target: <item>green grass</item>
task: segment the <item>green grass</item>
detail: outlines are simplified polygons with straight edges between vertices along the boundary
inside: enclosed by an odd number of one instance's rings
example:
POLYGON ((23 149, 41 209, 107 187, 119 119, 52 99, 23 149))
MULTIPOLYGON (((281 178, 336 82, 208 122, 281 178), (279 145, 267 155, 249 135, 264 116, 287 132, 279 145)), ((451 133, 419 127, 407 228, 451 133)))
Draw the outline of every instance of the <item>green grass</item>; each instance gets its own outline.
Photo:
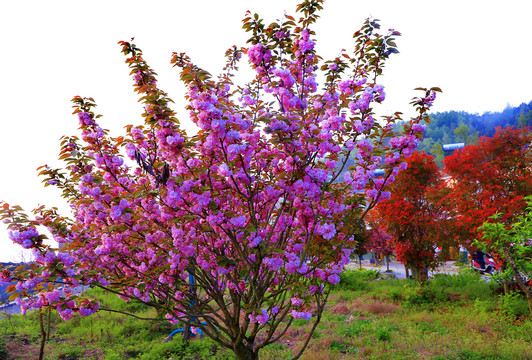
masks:
MULTIPOLYGON (((475 274, 465 272, 459 275, 437 276, 422 287, 412 280, 381 279, 376 272, 355 270, 343 273, 339 284, 335 288, 321 320, 302 359, 423 359, 446 360, 473 359, 532 359, 532 322, 529 317, 526 299, 520 294, 501 295, 497 285, 486 283, 475 274)), ((197 339, 185 344, 179 335, 169 342, 163 341, 174 328, 164 321, 144 321, 118 314, 102 311, 90 317, 76 317, 66 323, 53 314, 51 319, 52 337, 45 347, 48 360, 128 359, 149 360, 170 359, 215 359, 228 360, 236 358, 228 350, 222 349, 209 339, 197 339)), ((3 359, 7 344, 21 338, 35 348, 40 340, 37 312, 31 312, 24 316, 13 316, 0 320, 0 360, 3 359)), ((293 327, 282 340, 261 350, 261 360, 276 360, 289 359, 294 356, 311 324, 305 321, 295 321, 293 327)), ((102 305, 148 317, 157 316, 152 310, 139 303, 125 303, 113 296, 92 290, 91 295, 102 299, 102 305)))

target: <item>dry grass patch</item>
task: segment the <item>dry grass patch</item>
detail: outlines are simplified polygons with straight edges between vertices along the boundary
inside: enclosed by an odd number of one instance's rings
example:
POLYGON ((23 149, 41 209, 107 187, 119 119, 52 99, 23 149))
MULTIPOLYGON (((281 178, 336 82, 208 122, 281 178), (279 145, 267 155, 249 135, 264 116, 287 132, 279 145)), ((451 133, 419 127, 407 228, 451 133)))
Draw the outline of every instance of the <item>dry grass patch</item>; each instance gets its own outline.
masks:
POLYGON ((376 301, 374 302, 366 303, 361 307, 362 311, 372 314, 377 315, 387 315, 395 313, 398 309, 400 307, 396 304, 383 302, 381 301, 376 301))
POLYGON ((430 323, 434 321, 433 317, 429 314, 425 312, 417 312, 419 313, 414 313, 410 315, 409 319, 416 323, 430 323))
POLYGON ((333 306, 329 311, 334 314, 339 315, 347 315, 351 313, 352 311, 344 303, 340 302, 339 302, 333 306))

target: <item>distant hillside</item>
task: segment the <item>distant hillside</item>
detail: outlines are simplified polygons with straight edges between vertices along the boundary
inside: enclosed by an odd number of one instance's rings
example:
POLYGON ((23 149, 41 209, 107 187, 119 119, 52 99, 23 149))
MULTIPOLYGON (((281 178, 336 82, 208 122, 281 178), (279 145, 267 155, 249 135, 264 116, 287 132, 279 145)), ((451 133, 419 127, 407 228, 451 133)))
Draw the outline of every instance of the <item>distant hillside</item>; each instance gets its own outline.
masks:
POLYGON ((482 114, 475 114, 453 111, 430 114, 431 122, 427 127, 423 135, 424 138, 418 147, 418 149, 434 155, 440 165, 443 158, 443 152, 442 145, 452 143, 457 143, 462 142, 468 145, 476 143, 481 136, 492 137, 495 133, 495 128, 500 127, 504 128, 509 126, 520 127, 524 127, 532 124, 532 101, 527 104, 524 103, 517 107, 508 107, 501 112, 489 112, 482 114))

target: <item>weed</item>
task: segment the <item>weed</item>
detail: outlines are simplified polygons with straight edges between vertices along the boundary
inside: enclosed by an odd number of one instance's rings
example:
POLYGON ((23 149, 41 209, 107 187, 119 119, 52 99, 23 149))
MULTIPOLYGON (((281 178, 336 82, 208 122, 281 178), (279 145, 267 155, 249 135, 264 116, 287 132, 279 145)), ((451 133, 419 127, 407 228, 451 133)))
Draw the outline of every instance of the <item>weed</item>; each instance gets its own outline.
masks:
POLYGON ((293 354, 288 348, 286 344, 278 343, 274 343, 265 347, 261 352, 261 359, 269 360, 271 359, 280 360, 289 359, 293 358, 293 354))
POLYGON ((0 338, 0 360, 6 360, 7 358, 7 352, 6 347, 7 345, 6 341, 2 338, 0 338))
POLYGON ((528 315, 530 311, 526 299, 520 294, 516 292, 511 292, 507 294, 501 296, 501 312, 510 317, 516 318, 522 316, 524 317, 528 315))
POLYGON ((418 330, 424 333, 436 333, 440 335, 448 334, 449 333, 449 329, 440 322, 436 322, 420 322, 417 326, 417 330, 418 330))
POLYGON ((401 289, 393 288, 395 289, 391 289, 388 293, 389 298, 395 303, 404 300, 404 295, 401 289))
POLYGON ((364 331, 369 327, 370 327, 371 323, 369 320, 361 320, 357 321, 352 321, 348 327, 344 327, 341 331, 341 335, 344 337, 356 337, 363 334, 364 331))
POLYGON ((340 341, 332 341, 329 347, 332 352, 336 352, 344 354, 354 354, 358 353, 356 348, 344 343, 340 341))
POLYGON ((452 360, 456 359, 457 360, 501 360, 505 359, 498 356, 493 356, 482 353, 475 351, 463 350, 458 353, 456 358, 451 358, 452 360))
POLYGON ((57 360, 73 360, 77 359, 81 356, 83 352, 81 348, 79 347, 74 347, 61 352, 58 356, 57 360))
POLYGON ((287 345, 282 343, 273 343, 267 346, 270 348, 276 350, 283 350, 287 348, 287 345))
POLYGON ((389 329, 385 328, 381 328, 376 331, 376 338, 381 341, 390 341, 392 336, 391 332, 389 329))
POLYGON ((512 340, 521 340, 532 344, 532 321, 525 321, 523 322, 516 322, 504 328, 504 333, 506 337, 512 340))
POLYGON ((474 304, 473 302, 473 307, 477 312, 481 312, 486 313, 491 312, 495 310, 495 305, 494 301, 486 300, 475 299, 474 304))

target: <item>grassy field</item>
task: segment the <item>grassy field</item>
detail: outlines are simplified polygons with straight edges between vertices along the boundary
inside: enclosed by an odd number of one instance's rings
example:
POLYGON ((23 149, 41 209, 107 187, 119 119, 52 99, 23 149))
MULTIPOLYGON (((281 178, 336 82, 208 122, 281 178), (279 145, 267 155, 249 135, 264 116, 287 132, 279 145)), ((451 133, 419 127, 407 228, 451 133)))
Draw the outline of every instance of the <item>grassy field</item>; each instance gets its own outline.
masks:
MULTIPOLYGON (((411 280, 381 279, 375 271, 346 271, 330 298, 329 304, 308 348, 302 359, 429 359, 437 360, 482 359, 532 359, 532 324, 525 299, 518 294, 506 295, 499 294, 497 284, 487 284, 474 274, 447 275, 434 278, 423 288, 411 280)), ((118 314, 103 311, 87 318, 77 317, 66 323, 53 314, 51 318, 51 337, 46 346, 46 358, 66 360, 83 359, 174 359, 235 359, 229 351, 218 348, 210 339, 192 340, 187 347, 178 335, 168 343, 163 341, 174 328, 165 322, 144 321, 118 314)), ((35 311, 25 316, 11 316, 0 320, 0 359, 37 359, 40 337, 38 315, 35 311)), ((281 360, 291 358, 310 326, 307 322, 298 320, 283 340, 262 350, 261 359, 281 360)), ((139 304, 127 304, 114 297, 93 289, 90 294, 99 298, 110 307, 149 317, 152 311, 139 304)))

